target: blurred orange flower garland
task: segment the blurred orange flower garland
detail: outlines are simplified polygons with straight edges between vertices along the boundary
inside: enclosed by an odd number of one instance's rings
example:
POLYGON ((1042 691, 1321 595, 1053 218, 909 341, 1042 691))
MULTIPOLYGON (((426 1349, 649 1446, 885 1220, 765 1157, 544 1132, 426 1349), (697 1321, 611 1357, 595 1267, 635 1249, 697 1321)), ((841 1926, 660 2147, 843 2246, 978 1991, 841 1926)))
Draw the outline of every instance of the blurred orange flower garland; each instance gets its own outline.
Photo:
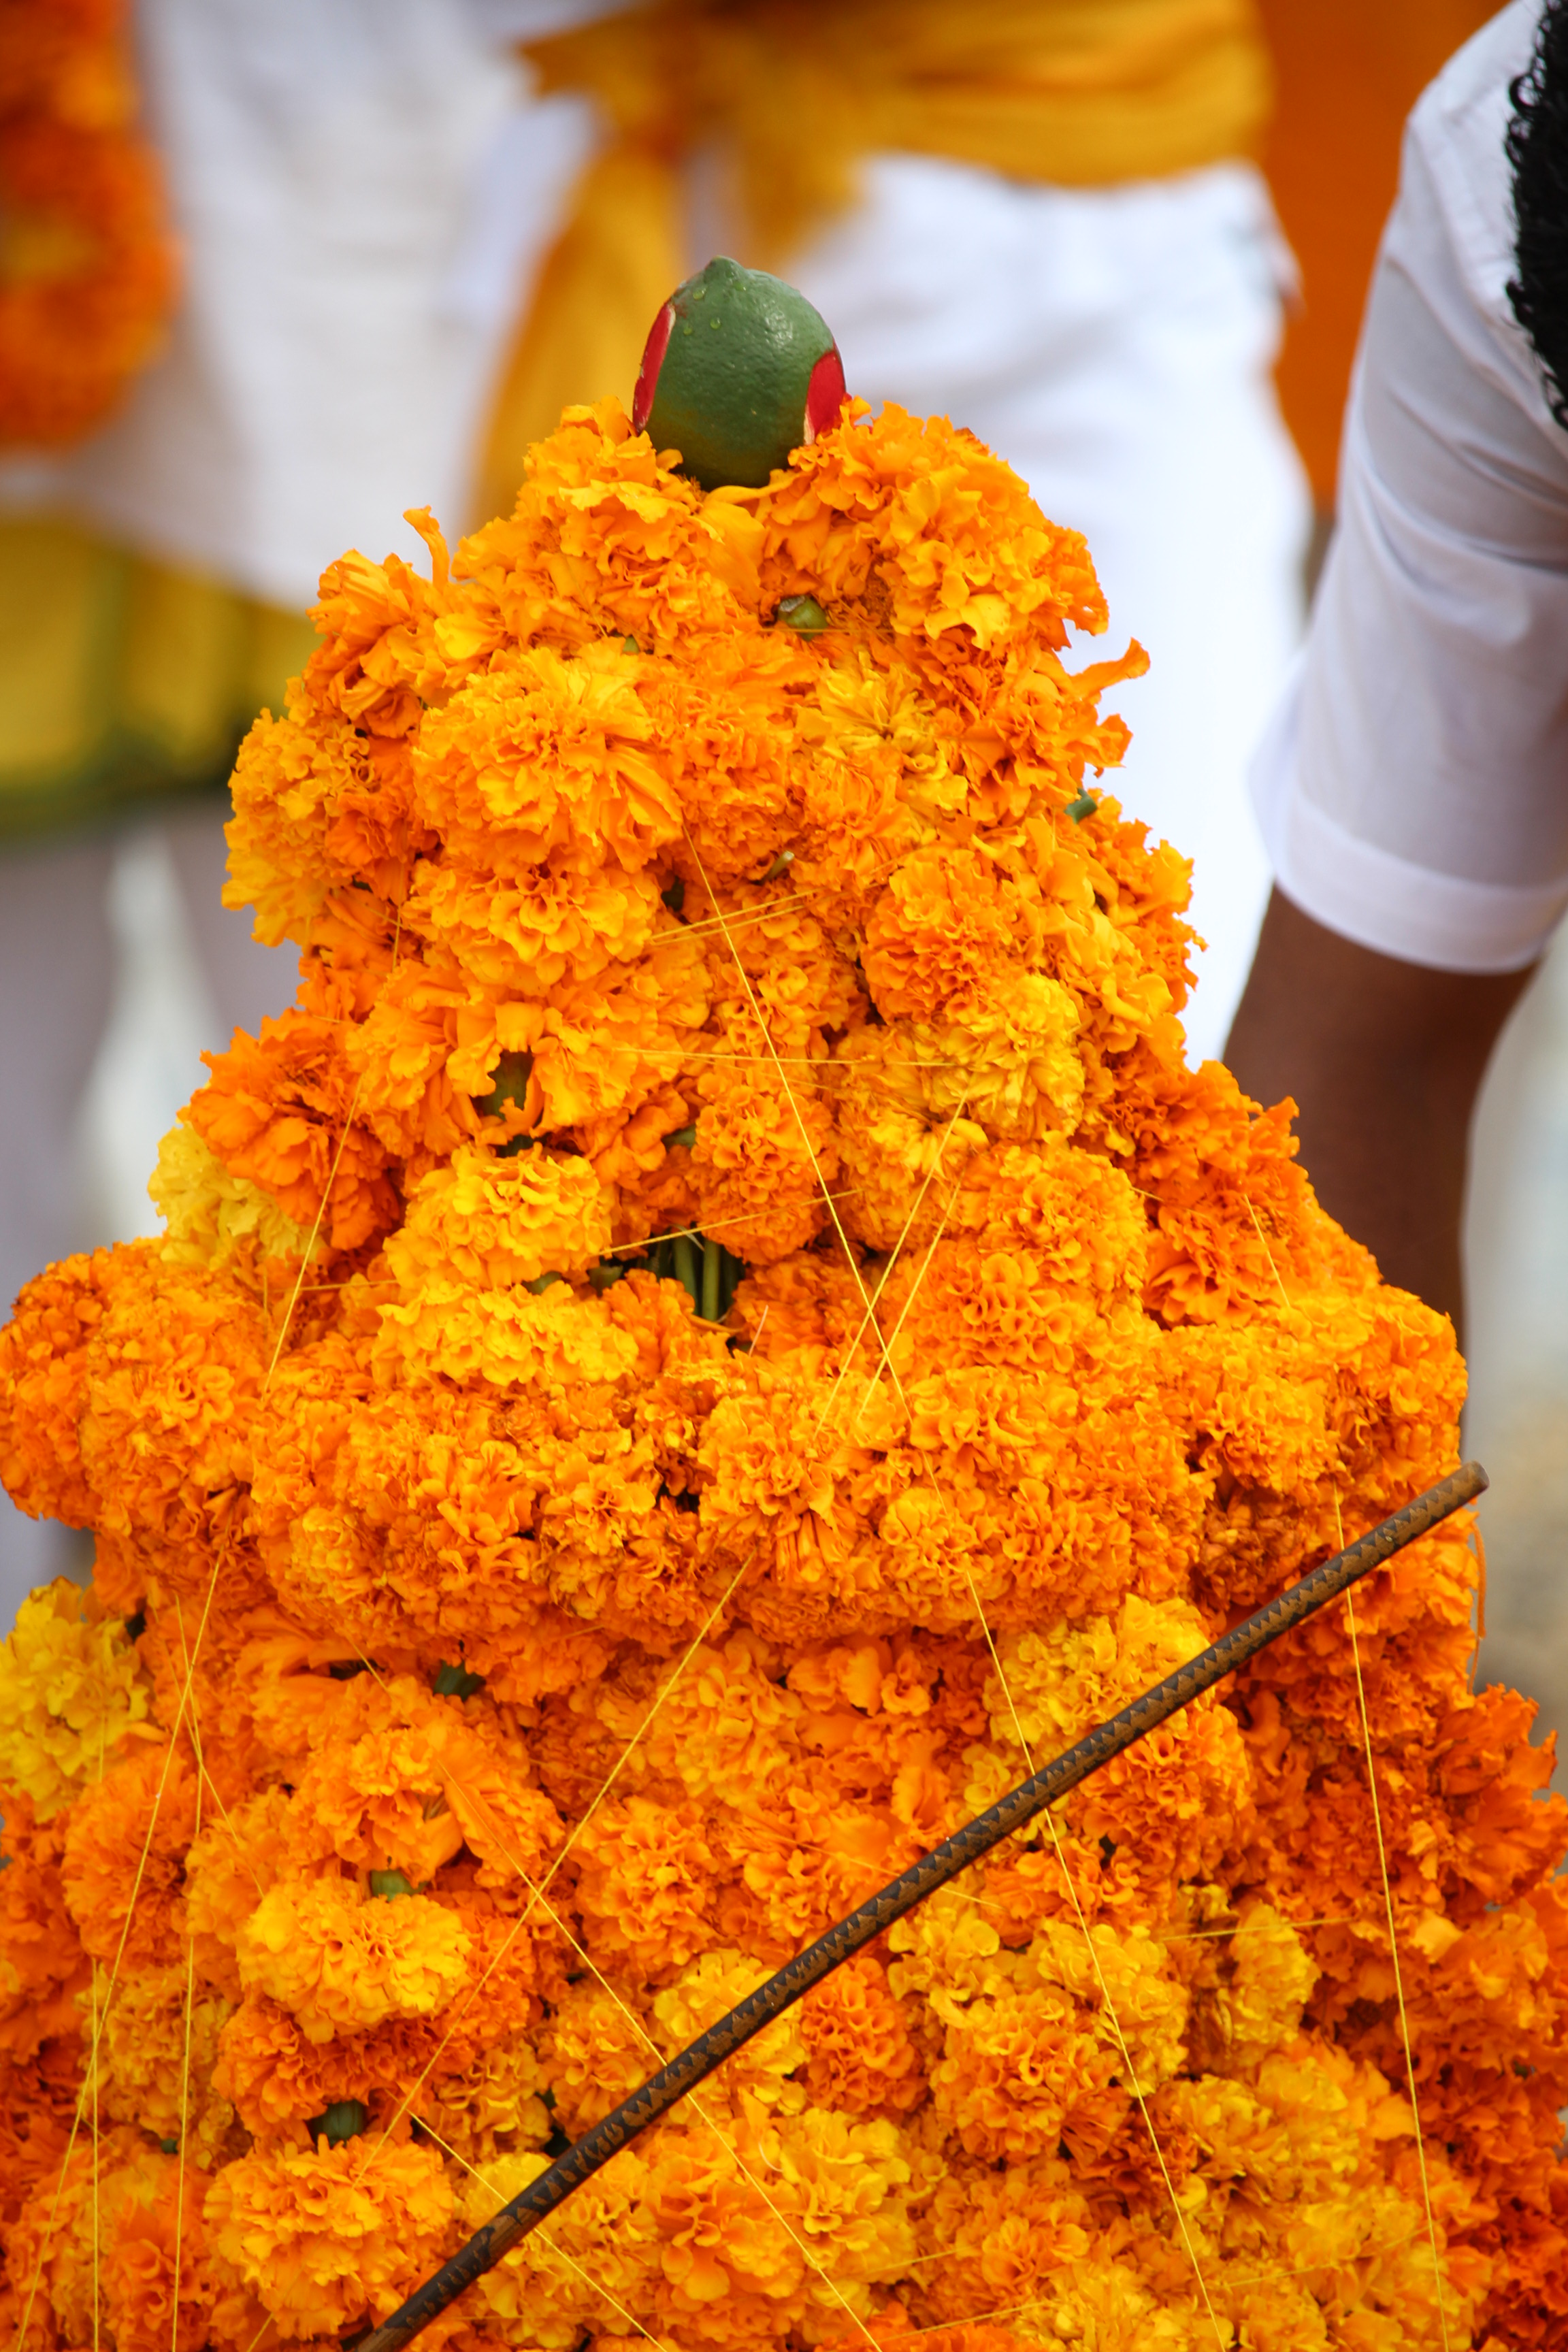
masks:
MULTIPOLYGON (((22 1504, 96 1530, 96 1580, 31 1601, 0 1664, 5 2326, 31 2352, 322 2340, 383 2314, 569 2138, 880 1880, 1234 1618, 1452 1465, 1463 1374, 1447 1323, 1392 1289, 1312 1202, 1280 1110, 1258 1115, 1222 1068, 1184 1066, 1186 868, 1085 785, 1126 740, 1096 698, 1142 657, 1068 672, 1068 631, 1106 625, 1088 552, 967 435, 858 406, 763 489, 699 493, 606 402, 540 446, 514 512, 447 551, 427 516, 432 577, 349 555, 324 579, 319 652, 239 761, 231 895, 304 950, 296 1008, 217 1059, 160 1160, 164 1238, 59 1265, 30 1285, 0 1343, 0 1467, 22 1504)), ((1568 2341, 1564 1819, 1520 1698, 1468 1687, 1476 1559, 1453 1528, 1405 1554, 1359 1605, 1364 1682, 1415 2080, 1409 2080, 1349 1632, 1338 1611, 1128 1755, 822 1987, 578 2195, 431 2331, 469 2351, 881 2343, 1188 2347, 1549 2346, 1568 2341)))
POLYGON ((125 0, 0 0, 0 445, 53 447, 73 441, 104 419, 134 373, 152 356, 173 306, 176 287, 175 258, 157 159, 136 126, 125 0))

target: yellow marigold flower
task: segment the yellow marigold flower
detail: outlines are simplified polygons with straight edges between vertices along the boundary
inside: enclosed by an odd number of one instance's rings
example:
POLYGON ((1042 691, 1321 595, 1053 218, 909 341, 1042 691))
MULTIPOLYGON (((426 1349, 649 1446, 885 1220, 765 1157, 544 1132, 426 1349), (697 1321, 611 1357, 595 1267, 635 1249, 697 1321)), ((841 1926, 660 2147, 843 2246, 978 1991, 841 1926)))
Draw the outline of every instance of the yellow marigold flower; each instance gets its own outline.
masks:
POLYGON ((1211 1636, 1199 1612, 1187 1602, 1168 1600, 1154 1604, 1131 1593, 1114 1619, 1061 1620, 1051 1625, 1001 1637, 996 1667, 987 1683, 986 1700, 994 1738, 1018 1749, 1019 1734, 1034 1754, 1057 1753, 1206 1646, 1211 1636))
POLYGON ((640 2015, 604 1983, 590 1977, 567 1988, 541 2040, 541 2063, 563 2128, 574 2137, 601 2119, 647 2079, 658 2062, 649 2029, 640 2015))
POLYGON ((1068 2164, 1047 2157, 1020 2167, 978 2173, 944 2168, 928 2209, 927 2230, 946 2250, 942 2263, 921 2264, 916 2273, 919 2314, 925 2322, 951 2320, 974 2310, 1030 2308, 1073 2274, 1090 2250, 1093 2215, 1068 2164))
POLYGON ((538 2055, 531 2042, 518 2035, 484 2051, 461 2071, 442 2074, 424 2084, 414 2110, 438 2145, 469 2166, 488 2165, 500 2153, 540 2148, 550 2139, 557 2123, 540 2095, 546 2084, 538 2055))
POLYGON ((445 1168, 433 1169, 416 1187, 402 1229, 385 1244, 384 1260, 396 1279, 409 1290, 432 1278, 465 1283, 480 1291, 532 1282, 549 1271, 579 1279, 609 1244, 612 1233, 603 1188, 588 1162, 534 1150, 500 1161, 473 1147, 462 1147, 445 1168))
POLYGON ((104 1964, 164 1968, 174 1965, 182 1950, 176 1907, 182 1895, 184 1857, 192 1839, 197 1816, 197 1775, 187 1751, 165 1743, 142 1741, 85 1789, 73 1805, 66 1832, 62 1879, 66 1900, 87 1952, 104 1964))
POLYGON ((89 2059, 84 2097, 109 2120, 133 2125, 157 2140, 174 2139, 188 2159, 209 2168, 223 2147, 234 2118, 233 2106, 213 2087, 219 2034, 232 2010, 231 2001, 204 1990, 187 2004, 187 1971, 179 1966, 134 1977, 110 1993, 106 1972, 79 1998, 89 2059))
POLYGON ((0 1648, 0 1786, 26 1795, 40 1820, 48 1819, 104 1769, 126 1730, 148 1716, 148 1692, 134 1647, 121 1624, 110 1619, 93 1622, 79 1587, 62 1577, 22 1601, 13 1631, 0 1648))
POLYGON ((611 866, 594 874, 576 870, 563 851, 543 865, 505 877, 492 870, 418 865, 405 920, 411 931, 445 950, 485 988, 545 992, 565 982, 593 982, 612 964, 630 962, 642 954, 662 916, 658 881, 652 873, 611 866))
POLYGON ((884 1966, 864 1953, 844 1965, 808 1995, 801 2012, 801 2031, 810 2060, 805 2079, 818 2105, 862 2116, 886 2111, 899 2116, 919 2104, 927 2095, 921 2053, 910 2036, 907 2013, 891 1991, 884 1966))
POLYGON ((466 1284, 433 1276, 406 1297, 380 1307, 381 1327, 371 1359, 378 1375, 389 1388, 408 1378, 441 1376, 463 1382, 478 1377, 500 1387, 531 1385, 563 1390, 574 1381, 609 1382, 631 1373, 637 1362, 636 1346, 616 1328, 608 1309, 598 1298, 578 1298, 563 1282, 534 1297, 508 1290, 477 1290, 466 1284))
POLYGON ((525 873, 560 847, 572 846, 581 866, 614 861, 634 870, 680 833, 680 803, 652 742, 654 730, 620 646, 601 641, 568 661, 542 645, 511 656, 500 656, 426 722, 415 759, 421 814, 459 854, 476 849, 502 874, 525 873))
MULTIPOLYGON (((17 2069, 37 2058, 45 2044, 58 2039, 68 2047, 78 2020, 77 1997, 89 1980, 90 1965, 66 1906, 60 1873, 64 1816, 39 1824, 27 1798, 18 1794, 8 1797, 0 1847, 0 2048, 4 2062, 17 2069)), ((17 2189, 59 2151, 41 2130, 32 2165, 26 2165, 19 2147, 15 2149, 17 2189)))
MULTIPOLYGON (((655 2041, 667 2055, 673 2056, 756 1990, 769 1973, 764 1967, 732 1948, 705 1951, 685 1968, 674 1984, 655 1995, 651 2006, 655 2041)), ((807 2048, 802 2039, 799 2011, 770 2026, 737 2053, 716 2085, 717 2104, 736 2103, 752 2116, 764 2108, 778 2114, 795 2114, 808 2103, 805 2087, 788 2080, 805 2063, 807 2048)))
POLYGON ((142 2133, 117 2125, 92 2140, 81 2135, 32 2192, 8 2233, 8 2255, 36 2297, 36 2320, 59 2343, 89 2343, 95 2310, 120 2343, 148 2352, 168 2345, 176 2352, 202 2352, 207 2328, 203 2211, 206 2176, 194 2165, 149 2145, 142 2133), (175 2234, 181 2238, 182 2295, 175 2305, 175 2234))
MULTIPOLYGON (((641 2147, 620 2152, 559 2210, 549 2230, 531 2234, 477 2282, 477 2300, 510 2342, 550 2344, 586 2319, 605 2336, 625 2324, 621 2315, 628 2309, 648 2308, 658 2289, 661 2253, 656 2215, 644 2200, 648 2166, 641 2147)), ((548 2158, 521 2154, 498 2157, 464 2179, 460 2194, 465 2229, 478 2229, 547 2168, 548 2158)))
POLYGON ((363 1897, 346 1879, 331 1878, 279 1884, 265 1895, 241 1930, 237 1948, 241 1983, 274 1998, 295 2017, 309 2040, 323 2043, 340 2032, 364 2032, 390 2018, 427 2016, 451 2000, 465 1979, 470 1938, 459 1916, 424 1898, 412 1895, 395 1901, 363 1897))
POLYGON ((453 2197, 438 2156, 432 2147, 359 2139, 341 2147, 243 2158, 225 2168, 209 2190, 204 2220, 216 2277, 247 2289, 284 2337, 330 2336, 354 2323, 384 2318, 441 2258, 453 2211, 453 2197))
POLYGON ((259 1256, 300 1265, 312 1253, 310 1230, 289 1218, 263 1189, 226 1169, 205 1141, 183 1118, 163 1139, 148 1192, 165 1221, 163 1254, 170 1264, 200 1265, 221 1259, 249 1242, 259 1256))
POLYGON ((237 2001, 242 1989, 234 1947, 254 1906, 287 1871, 291 1856, 289 1801, 282 1789, 262 1790, 207 1823, 187 1849, 184 1864, 186 1927, 193 1940, 203 1980, 237 2001))

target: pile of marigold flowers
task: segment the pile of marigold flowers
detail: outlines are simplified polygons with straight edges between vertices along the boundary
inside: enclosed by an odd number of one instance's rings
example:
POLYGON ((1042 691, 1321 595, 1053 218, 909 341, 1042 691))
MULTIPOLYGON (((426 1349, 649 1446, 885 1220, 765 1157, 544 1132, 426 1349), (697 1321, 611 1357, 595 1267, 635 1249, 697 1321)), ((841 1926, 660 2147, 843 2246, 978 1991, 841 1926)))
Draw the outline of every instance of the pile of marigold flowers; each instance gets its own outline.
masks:
MULTIPOLYGON (((35 1597, 0 1663, 4 2322, 25 2352, 245 2352, 362 2330, 642 2078, 900 1866, 1253 1606, 1453 1465, 1463 1373, 1447 1323, 1394 1289, 1314 1203, 1279 1110, 1183 1059, 1186 868, 1099 791, 1126 737, 1097 698, 1142 659, 1069 670, 1067 637, 1107 618, 1086 550, 969 436, 858 405, 763 488, 700 494, 608 404, 566 414, 505 519, 448 551, 426 516, 432 574, 350 555, 325 575, 315 657, 240 756, 230 894, 303 951, 295 1008, 216 1058, 160 1160, 164 1234, 42 1274, 0 1340, 0 1467, 19 1503, 95 1532, 95 1580, 35 1597)), ((1564 1820, 1521 1699, 1471 1688, 1474 1541, 1452 1525, 1403 1555, 1340 1606, 1128 1753, 821 1986, 573 2198, 430 2331, 468 2352, 913 2346, 951 2352, 1542 2347, 1568 2343, 1564 1820)))

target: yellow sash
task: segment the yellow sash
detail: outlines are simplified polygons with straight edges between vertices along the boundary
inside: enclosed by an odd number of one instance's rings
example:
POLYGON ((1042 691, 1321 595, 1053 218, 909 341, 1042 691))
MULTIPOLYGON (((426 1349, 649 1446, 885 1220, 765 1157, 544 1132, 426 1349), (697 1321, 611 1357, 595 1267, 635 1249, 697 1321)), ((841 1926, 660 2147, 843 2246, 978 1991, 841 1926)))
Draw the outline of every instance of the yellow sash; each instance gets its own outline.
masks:
POLYGON ((605 147, 584 173, 500 383, 479 473, 482 513, 509 512, 530 443, 552 428, 563 405, 616 389, 628 401, 643 341, 658 309, 685 272, 679 168, 694 149, 712 145, 731 173, 744 260, 777 268, 812 228, 852 198, 858 159, 871 152, 919 152, 980 164, 1017 178, 1084 187, 1163 175, 1255 150, 1268 110, 1269 70, 1251 0, 655 0, 525 47, 545 89, 590 95, 607 127, 605 147))
POLYGON ((58 516, 0 516, 0 843, 106 819, 126 809, 224 784, 244 730, 263 703, 281 712, 287 679, 302 667, 317 639, 309 620, 258 603, 214 581, 111 546, 58 516))

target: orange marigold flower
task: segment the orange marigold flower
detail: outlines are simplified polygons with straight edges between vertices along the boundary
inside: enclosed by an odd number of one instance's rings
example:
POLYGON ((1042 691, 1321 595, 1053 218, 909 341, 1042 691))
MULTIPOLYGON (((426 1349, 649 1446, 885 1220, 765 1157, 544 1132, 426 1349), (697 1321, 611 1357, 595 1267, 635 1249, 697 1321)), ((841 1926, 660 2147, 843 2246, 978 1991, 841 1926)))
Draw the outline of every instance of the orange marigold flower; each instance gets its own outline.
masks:
POLYGON ((208 2189, 205 2221, 216 2277, 248 2289, 285 2338, 332 2335, 351 2324, 384 2318, 441 2258, 453 2212, 453 2193, 434 2147, 361 2140, 313 2151, 247 2156, 226 2167, 208 2189))

